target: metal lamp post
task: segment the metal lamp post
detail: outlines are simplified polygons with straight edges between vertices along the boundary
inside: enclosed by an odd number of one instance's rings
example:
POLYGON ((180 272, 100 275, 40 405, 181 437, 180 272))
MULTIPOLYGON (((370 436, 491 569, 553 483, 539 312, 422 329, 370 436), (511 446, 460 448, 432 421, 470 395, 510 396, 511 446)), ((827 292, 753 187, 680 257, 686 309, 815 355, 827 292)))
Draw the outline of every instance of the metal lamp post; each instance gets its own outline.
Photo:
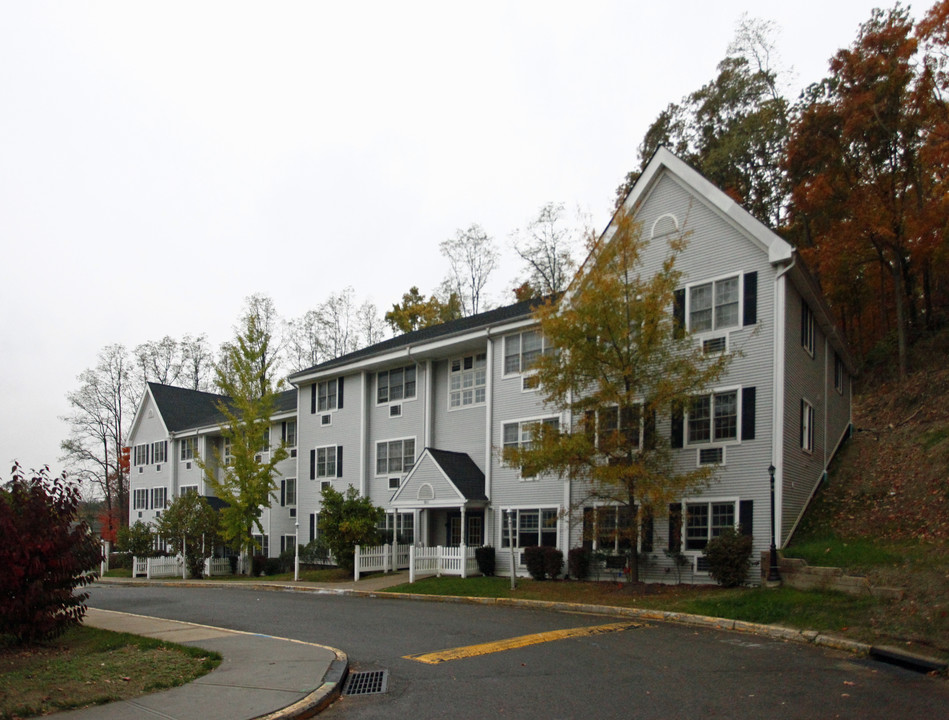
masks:
POLYGON ((299 555, 299 519, 296 517, 295 524, 295 552, 294 575, 294 580, 295 582, 299 580, 299 566, 300 562, 299 555))
POLYGON ((768 471, 770 478, 770 493, 771 527, 770 562, 767 578, 768 584, 779 584, 781 579, 778 567, 777 553, 775 535, 775 475, 776 469, 773 464, 769 466, 768 471))

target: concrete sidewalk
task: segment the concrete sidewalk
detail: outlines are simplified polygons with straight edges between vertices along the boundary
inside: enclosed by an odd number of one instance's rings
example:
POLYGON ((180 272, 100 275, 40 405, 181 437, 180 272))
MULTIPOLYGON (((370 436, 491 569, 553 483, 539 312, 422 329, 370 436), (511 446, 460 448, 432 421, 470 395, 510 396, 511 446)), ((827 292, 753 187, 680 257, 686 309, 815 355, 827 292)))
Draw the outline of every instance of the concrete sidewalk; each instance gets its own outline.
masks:
POLYGON ((126 720, 130 718, 163 718, 167 720, 241 720, 309 717, 327 706, 339 695, 348 667, 348 658, 344 653, 333 648, 297 641, 139 615, 89 608, 84 622, 90 626, 145 636, 220 652, 224 660, 214 671, 186 685, 124 701, 55 714, 57 718, 84 720, 126 720))

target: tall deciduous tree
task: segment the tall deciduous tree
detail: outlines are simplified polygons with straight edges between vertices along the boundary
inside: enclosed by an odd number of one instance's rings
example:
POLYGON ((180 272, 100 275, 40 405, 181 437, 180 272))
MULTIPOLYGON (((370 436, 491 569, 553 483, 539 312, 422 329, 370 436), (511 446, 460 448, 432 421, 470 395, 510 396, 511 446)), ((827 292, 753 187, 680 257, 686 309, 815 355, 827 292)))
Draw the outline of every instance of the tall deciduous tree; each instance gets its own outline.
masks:
POLYGON ((381 341, 384 337, 382 321, 375 305, 367 300, 357 306, 354 288, 348 287, 341 291, 332 293, 325 301, 299 318, 289 321, 286 334, 286 353, 290 370, 299 371, 381 341))
POLYGON ((629 561, 634 578, 638 578, 637 542, 639 522, 645 514, 658 514, 672 501, 708 482, 712 473, 707 466, 689 471, 675 466, 669 439, 656 433, 657 418, 678 416, 696 394, 705 391, 725 372, 729 360, 726 355, 705 356, 674 319, 675 292, 681 280, 674 262, 687 243, 681 237, 670 240, 667 255, 657 272, 644 271, 641 258, 646 246, 637 223, 622 210, 614 217, 612 237, 594 244, 583 273, 558 305, 548 302, 535 312, 546 342, 559 351, 541 355, 535 365, 541 391, 550 406, 565 409, 573 424, 566 428, 540 423, 533 428, 533 443, 504 450, 505 461, 522 468, 524 474, 556 473, 586 484, 589 496, 623 509, 629 525, 622 529, 630 545, 629 561))
POLYGON ((174 498, 163 511, 155 523, 157 534, 168 541, 173 553, 183 553, 190 573, 194 577, 202 577, 205 558, 210 557, 219 538, 219 515, 209 504, 206 499, 195 492, 189 492, 174 498))
POLYGON ((450 272, 445 284, 447 295, 456 294, 461 304, 463 315, 467 317, 482 312, 484 303, 484 290, 490 276, 497 265, 499 256, 494 242, 478 224, 473 224, 464 230, 457 230, 455 236, 440 242, 440 251, 449 260, 450 272))
MULTIPOLYGON (((729 49, 729 54, 719 63, 717 78, 663 110, 647 131, 638 152, 643 169, 658 147, 664 145, 695 167, 758 218, 776 229, 784 224, 788 199, 788 188, 781 162, 788 134, 789 104, 779 91, 777 72, 770 64, 774 51, 774 25, 762 21, 744 18, 729 49)), ((623 202, 641 170, 630 172, 616 194, 617 208, 623 202)))
POLYGON ((401 303, 393 304, 392 309, 385 314, 384 319, 395 333, 405 333, 460 318, 461 314, 461 305, 456 293, 451 293, 445 301, 439 299, 436 295, 432 295, 426 300, 419 290, 417 286, 412 286, 408 292, 403 294, 401 303))
POLYGON ((813 265, 851 340, 855 339, 856 325, 871 323, 873 313, 884 323, 869 334, 880 339, 887 325, 895 329, 900 376, 906 375, 910 327, 919 321, 918 297, 929 294, 920 270, 930 268, 935 251, 945 240, 945 186, 940 183, 948 166, 924 151, 933 138, 934 118, 945 115, 945 103, 934 102, 934 76, 917 62, 917 44, 908 10, 898 6, 888 11, 875 10, 850 48, 839 51, 830 62, 831 77, 810 88, 788 146, 787 165, 794 183, 793 200, 799 244, 808 247, 801 253, 813 265), (879 312, 869 298, 879 298, 879 312))
POLYGON ((216 384, 229 399, 217 406, 225 419, 221 426, 222 437, 229 450, 226 456, 218 447, 213 449, 214 463, 207 458, 196 458, 208 484, 217 496, 229 504, 221 511, 222 535, 245 553, 254 547, 253 533, 255 528, 264 533, 260 520, 261 510, 270 506, 271 494, 276 488, 276 465, 289 455, 284 445, 270 447, 270 419, 274 411, 277 388, 272 378, 272 365, 275 359, 270 347, 270 336, 257 313, 249 312, 243 317, 243 327, 233 342, 228 345, 226 360, 217 370, 216 384))
POLYGON ((515 251, 525 264, 527 273, 526 282, 539 296, 564 291, 573 274, 576 264, 573 257, 576 231, 567 225, 563 203, 547 203, 539 211, 536 217, 525 226, 514 231, 511 239, 515 251))
POLYGON ((123 345, 108 345, 100 351, 95 367, 84 370, 79 376, 80 387, 66 395, 72 412, 64 418, 70 429, 69 437, 61 443, 62 459, 72 475, 102 496, 110 515, 114 512, 127 519, 129 492, 127 455, 123 464, 123 450, 137 401, 141 394, 141 385, 135 381, 127 351, 123 345))

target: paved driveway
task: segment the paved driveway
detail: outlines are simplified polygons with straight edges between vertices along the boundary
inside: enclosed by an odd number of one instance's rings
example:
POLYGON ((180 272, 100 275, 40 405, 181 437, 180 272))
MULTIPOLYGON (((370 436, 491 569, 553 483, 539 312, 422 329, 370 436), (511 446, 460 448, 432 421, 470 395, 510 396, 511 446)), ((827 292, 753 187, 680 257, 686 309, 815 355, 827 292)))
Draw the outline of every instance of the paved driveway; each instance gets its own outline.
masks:
POLYGON ((387 693, 343 698, 320 716, 326 718, 455 718, 516 717, 522 720, 564 718, 946 718, 949 683, 840 652, 746 635, 655 623, 606 628, 618 618, 514 608, 250 590, 237 587, 225 589, 95 586, 90 605, 328 644, 348 652, 354 671, 386 670, 388 677, 387 693), (436 662, 422 661, 419 656, 440 658, 436 662))

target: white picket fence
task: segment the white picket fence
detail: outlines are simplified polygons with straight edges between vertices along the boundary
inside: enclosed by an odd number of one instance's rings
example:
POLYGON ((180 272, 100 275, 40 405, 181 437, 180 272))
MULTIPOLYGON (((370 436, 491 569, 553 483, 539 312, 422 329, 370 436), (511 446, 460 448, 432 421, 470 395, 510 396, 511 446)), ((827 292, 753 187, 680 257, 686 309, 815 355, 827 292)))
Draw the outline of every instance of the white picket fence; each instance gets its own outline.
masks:
POLYGON ((206 558, 204 564, 204 576, 206 577, 231 575, 231 564, 229 558, 206 558))
POLYGON ((386 545, 363 548, 357 544, 355 548, 354 579, 358 581, 363 572, 386 572, 409 569, 409 582, 414 582, 417 577, 423 575, 447 575, 465 577, 475 575, 479 572, 475 555, 475 547, 462 546, 452 547, 437 546, 433 547, 417 547, 413 545, 386 545))
MULTIPOLYGON (((184 572, 184 565, 181 555, 174 556, 142 558, 144 557, 133 557, 133 577, 145 577, 149 579, 175 577, 179 578, 190 577, 190 572, 184 572)), ((231 565, 228 558, 206 558, 204 564, 204 573, 205 577, 231 575, 231 565)))
POLYGON ((182 577, 183 565, 183 561, 180 555, 175 556, 142 558, 138 557, 133 557, 133 577, 145 577, 149 579, 155 578, 176 577, 182 577))

